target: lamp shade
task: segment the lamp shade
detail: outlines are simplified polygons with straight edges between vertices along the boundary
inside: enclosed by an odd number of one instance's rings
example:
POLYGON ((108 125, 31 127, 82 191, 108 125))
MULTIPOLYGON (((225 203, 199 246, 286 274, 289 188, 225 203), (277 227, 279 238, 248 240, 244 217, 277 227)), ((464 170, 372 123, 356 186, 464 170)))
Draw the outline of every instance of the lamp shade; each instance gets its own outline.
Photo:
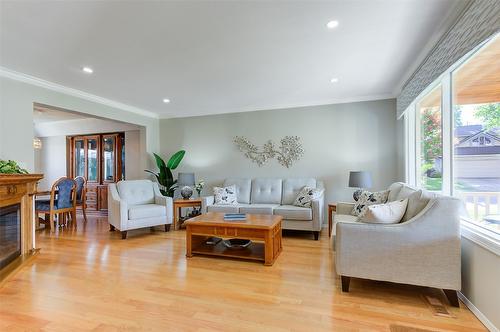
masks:
POLYGON ((372 182, 370 173, 366 171, 351 171, 349 177, 349 187, 358 188, 369 188, 372 186, 372 182))
POLYGON ((193 173, 179 173, 178 176, 178 182, 177 182, 179 186, 194 186, 195 184, 195 174, 193 173))

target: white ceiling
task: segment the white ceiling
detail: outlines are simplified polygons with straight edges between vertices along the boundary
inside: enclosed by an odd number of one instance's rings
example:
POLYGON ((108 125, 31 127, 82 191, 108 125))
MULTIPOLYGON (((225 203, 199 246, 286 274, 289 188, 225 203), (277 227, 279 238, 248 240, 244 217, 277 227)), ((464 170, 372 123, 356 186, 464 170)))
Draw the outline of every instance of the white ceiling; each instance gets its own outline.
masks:
POLYGON ((33 115, 33 123, 36 125, 42 123, 50 123, 63 121, 74 120, 85 119, 90 117, 83 114, 49 108, 41 106, 35 105, 33 115))
POLYGON ((163 117, 177 117, 334 103, 353 100, 377 99, 394 96, 433 36, 463 2, 451 0, 360 0, 356 1, 272 1, 222 2, 120 1, 66 1, 1 1, 0 66, 158 114, 163 117), (334 30, 326 29, 326 22, 337 19, 341 24, 334 30), (80 70, 85 64, 95 69, 92 75, 85 74, 80 70), (339 78, 339 83, 329 83, 332 77, 339 78), (164 104, 162 98, 169 98, 172 103, 164 104))

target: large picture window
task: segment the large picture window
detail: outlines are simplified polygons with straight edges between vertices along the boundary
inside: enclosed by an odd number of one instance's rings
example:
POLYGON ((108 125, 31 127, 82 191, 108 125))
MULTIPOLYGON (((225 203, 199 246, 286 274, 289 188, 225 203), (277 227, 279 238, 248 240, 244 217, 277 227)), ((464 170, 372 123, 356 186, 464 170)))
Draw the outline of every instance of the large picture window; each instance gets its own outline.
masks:
POLYGON ((498 237, 500 233, 500 37, 496 36, 481 46, 449 69, 420 96, 415 101, 405 113, 407 141, 407 182, 429 190, 459 197, 463 200, 468 215, 464 218, 498 237))

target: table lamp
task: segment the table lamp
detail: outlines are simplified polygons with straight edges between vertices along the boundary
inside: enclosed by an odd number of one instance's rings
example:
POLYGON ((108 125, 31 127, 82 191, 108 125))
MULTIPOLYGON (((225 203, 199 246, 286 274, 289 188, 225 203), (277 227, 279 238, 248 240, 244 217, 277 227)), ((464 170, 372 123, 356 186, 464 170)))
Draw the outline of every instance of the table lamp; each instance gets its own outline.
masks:
POLYGON ((370 173, 366 171, 350 171, 349 178, 349 187, 354 188, 359 188, 353 193, 353 197, 356 202, 363 189, 369 188, 372 186, 372 182, 370 173))

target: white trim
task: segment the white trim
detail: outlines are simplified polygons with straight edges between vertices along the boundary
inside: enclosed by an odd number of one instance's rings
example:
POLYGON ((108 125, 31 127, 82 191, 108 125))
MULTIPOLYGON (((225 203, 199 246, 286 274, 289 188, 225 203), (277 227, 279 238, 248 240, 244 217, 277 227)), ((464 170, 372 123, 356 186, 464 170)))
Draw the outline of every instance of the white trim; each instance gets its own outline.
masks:
POLYGON ((457 291, 459 299, 467 306, 467 307, 481 322, 489 331, 494 332, 499 332, 499 329, 493 325, 493 323, 481 312, 480 311, 463 293, 457 291))
POLYGON ((442 114, 441 119, 442 133, 441 131, 442 147, 442 193, 446 195, 452 195, 453 179, 453 132, 453 118, 451 94, 446 92, 451 92, 451 74, 447 73, 441 80, 441 110, 442 114))
POLYGON ((461 235, 471 241, 475 243, 500 257, 500 237, 495 235, 492 231, 488 231, 488 230, 473 223, 462 219, 461 226, 461 235))
POLYGON ((79 90, 67 87, 19 72, 14 71, 0 66, 0 76, 44 88, 90 101, 115 108, 156 119, 160 116, 156 113, 128 105, 115 101, 101 97, 79 90))
POLYGON ((213 112, 205 114, 203 113, 197 114, 195 113, 178 115, 164 114, 159 115, 160 120, 161 119, 183 118, 216 115, 229 114, 264 111, 285 109, 310 107, 317 106, 323 106, 348 103, 372 101, 391 99, 395 99, 395 94, 378 94, 376 95, 371 95, 342 98, 330 99, 322 101, 305 103, 288 104, 250 107, 243 108, 236 110, 232 110, 225 112, 213 112))

